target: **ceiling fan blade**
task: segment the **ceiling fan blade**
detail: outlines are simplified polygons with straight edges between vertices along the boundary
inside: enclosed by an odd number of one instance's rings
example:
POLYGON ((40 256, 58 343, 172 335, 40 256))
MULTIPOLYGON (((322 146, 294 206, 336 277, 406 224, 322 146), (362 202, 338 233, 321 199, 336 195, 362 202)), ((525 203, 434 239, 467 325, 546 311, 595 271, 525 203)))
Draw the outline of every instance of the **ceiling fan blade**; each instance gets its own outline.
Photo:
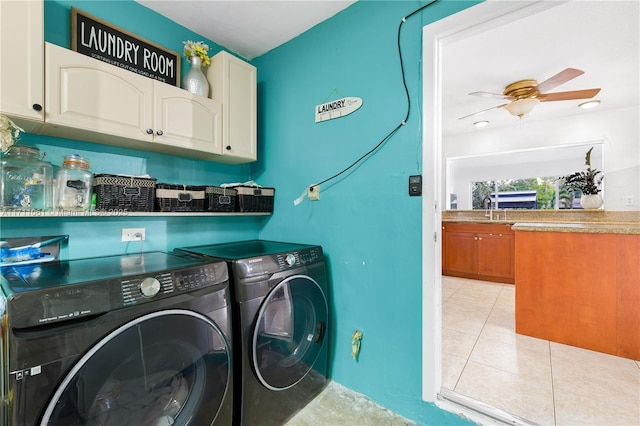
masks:
POLYGON ((469 95, 486 97, 487 98, 492 98, 503 99, 512 100, 516 99, 512 96, 509 96, 501 94, 488 92, 480 91, 475 92, 469 93, 469 95))
POLYGON ((568 68, 542 82, 537 85, 536 90, 543 94, 543 93, 554 88, 579 76, 585 72, 583 71, 572 68, 568 68))
POLYGON ((573 91, 562 92, 550 93, 543 94, 538 97, 542 102, 557 101, 569 100, 582 99, 586 99, 591 98, 595 96, 600 92, 601 88, 596 88, 592 89, 588 89, 573 91))
POLYGON ((500 105, 483 110, 458 118, 461 120, 470 117, 482 114, 491 110, 505 107, 508 104, 504 104, 500 105))

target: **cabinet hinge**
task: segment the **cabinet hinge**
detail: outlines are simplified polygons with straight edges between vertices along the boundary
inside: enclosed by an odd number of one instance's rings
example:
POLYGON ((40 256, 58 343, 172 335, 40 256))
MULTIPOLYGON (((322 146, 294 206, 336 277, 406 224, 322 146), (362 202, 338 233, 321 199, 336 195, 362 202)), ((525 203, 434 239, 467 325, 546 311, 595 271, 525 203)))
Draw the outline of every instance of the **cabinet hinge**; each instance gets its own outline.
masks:
POLYGON ((437 232, 435 232, 434 231, 433 236, 434 243, 437 243, 438 241, 437 236, 437 232))

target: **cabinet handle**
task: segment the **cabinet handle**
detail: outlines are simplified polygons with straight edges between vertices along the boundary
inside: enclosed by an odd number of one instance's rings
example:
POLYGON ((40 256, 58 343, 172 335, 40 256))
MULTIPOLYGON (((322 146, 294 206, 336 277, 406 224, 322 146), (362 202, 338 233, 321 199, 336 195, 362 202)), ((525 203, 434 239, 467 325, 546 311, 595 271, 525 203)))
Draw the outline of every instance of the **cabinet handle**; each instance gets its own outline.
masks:
POLYGON ((482 237, 478 237, 478 240, 482 240, 482 237))
POLYGON ((39 104, 33 104, 32 107, 34 110, 39 112, 42 111, 43 107, 39 104))
POLYGON ((231 150, 231 146, 229 145, 227 145, 226 148, 226 150, 231 150))
POLYGON ((153 134, 153 129, 150 128, 146 130, 146 133, 149 134, 153 134))
POLYGON ((474 240, 478 240, 478 237, 474 237, 474 240))
POLYGON ((162 130, 158 130, 157 132, 156 130, 156 134, 159 136, 162 136, 163 135, 163 131, 162 130))

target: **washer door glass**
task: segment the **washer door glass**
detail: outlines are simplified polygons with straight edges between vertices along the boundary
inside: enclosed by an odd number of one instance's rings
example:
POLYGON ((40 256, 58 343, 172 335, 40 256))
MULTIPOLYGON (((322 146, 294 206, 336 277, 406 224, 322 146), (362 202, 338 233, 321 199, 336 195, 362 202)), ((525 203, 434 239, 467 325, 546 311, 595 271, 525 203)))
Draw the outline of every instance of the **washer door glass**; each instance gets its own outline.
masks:
POLYGON ((264 300, 260 307, 253 335, 253 352, 252 363, 257 376, 263 385, 272 390, 283 390, 293 386, 305 377, 312 368, 323 346, 327 323, 328 309, 326 298, 318 283, 308 276, 297 275, 290 277, 276 285, 264 300))
POLYGON ((227 342, 218 326, 204 315, 189 311, 175 309, 156 312, 143 316, 120 327, 104 338, 87 352, 63 379, 46 409, 41 424, 46 425, 104 425, 127 426, 186 424, 211 424, 216 417, 228 388, 230 377, 230 353, 227 342))

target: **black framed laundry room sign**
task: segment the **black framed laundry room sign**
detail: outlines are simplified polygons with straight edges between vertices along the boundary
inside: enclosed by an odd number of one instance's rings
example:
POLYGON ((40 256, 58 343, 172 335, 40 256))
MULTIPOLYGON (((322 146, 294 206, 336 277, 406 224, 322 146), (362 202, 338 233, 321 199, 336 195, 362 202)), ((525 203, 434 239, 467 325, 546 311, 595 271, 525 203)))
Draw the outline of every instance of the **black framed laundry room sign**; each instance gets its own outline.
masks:
POLYGON ((141 75, 176 86, 180 86, 180 54, 165 48, 84 12, 72 6, 71 11, 71 46, 72 50, 141 75))

